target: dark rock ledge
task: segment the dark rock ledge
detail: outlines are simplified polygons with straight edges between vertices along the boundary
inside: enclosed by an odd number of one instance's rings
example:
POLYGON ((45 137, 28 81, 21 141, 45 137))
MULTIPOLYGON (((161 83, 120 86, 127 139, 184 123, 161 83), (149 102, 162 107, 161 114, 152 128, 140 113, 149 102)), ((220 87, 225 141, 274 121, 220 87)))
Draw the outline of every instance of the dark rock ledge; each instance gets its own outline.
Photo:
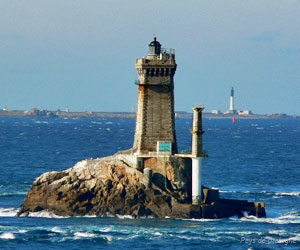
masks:
POLYGON ((152 188, 146 188, 145 184, 147 180, 142 172, 134 167, 131 161, 132 156, 119 153, 113 156, 103 158, 83 160, 77 163, 74 167, 61 172, 54 171, 43 174, 35 180, 20 209, 17 216, 27 216, 31 212, 47 210, 61 216, 78 216, 93 215, 100 216, 123 215, 130 215, 134 217, 149 216, 162 218, 166 217, 183 218, 227 218, 231 216, 243 216, 243 212, 260 217, 265 217, 265 207, 264 203, 239 200, 220 199, 218 190, 203 187, 203 205, 194 205, 190 204, 191 199, 190 195, 191 187, 190 181, 191 171, 191 164, 190 159, 185 159, 174 156, 159 158, 154 157, 145 160, 145 167, 151 167, 153 171, 152 188))

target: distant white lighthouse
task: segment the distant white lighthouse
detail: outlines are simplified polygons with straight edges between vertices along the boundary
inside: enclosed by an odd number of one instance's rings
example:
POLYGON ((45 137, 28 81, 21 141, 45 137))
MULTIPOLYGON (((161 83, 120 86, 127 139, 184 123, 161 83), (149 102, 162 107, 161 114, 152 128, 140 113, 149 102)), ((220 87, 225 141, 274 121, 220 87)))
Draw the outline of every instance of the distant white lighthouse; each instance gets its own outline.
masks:
POLYGON ((234 88, 232 87, 231 89, 230 100, 229 113, 234 113, 234 88))
POLYGON ((229 109, 226 113, 225 111, 225 114, 238 115, 238 111, 234 109, 234 89, 232 86, 230 94, 230 102, 229 109))

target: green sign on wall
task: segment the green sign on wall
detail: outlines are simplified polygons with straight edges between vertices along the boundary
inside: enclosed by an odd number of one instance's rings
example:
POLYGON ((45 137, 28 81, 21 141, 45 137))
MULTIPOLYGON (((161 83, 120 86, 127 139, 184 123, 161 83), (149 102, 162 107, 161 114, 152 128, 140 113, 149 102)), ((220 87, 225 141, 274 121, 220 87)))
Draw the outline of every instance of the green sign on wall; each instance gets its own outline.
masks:
POLYGON ((158 150, 159 148, 159 152, 171 152, 171 144, 172 146, 171 142, 158 142, 159 145, 158 150))

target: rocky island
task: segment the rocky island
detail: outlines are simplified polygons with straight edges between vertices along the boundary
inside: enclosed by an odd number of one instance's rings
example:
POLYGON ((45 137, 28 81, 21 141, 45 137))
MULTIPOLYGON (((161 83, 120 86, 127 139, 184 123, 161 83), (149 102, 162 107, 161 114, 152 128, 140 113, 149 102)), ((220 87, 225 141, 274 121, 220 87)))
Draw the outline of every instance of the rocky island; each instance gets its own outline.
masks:
POLYGON ((246 212, 250 215, 261 217, 266 215, 264 202, 249 202, 245 200, 233 200, 220 198, 218 190, 202 186, 201 173, 201 162, 206 155, 202 148, 202 113, 203 107, 194 107, 192 135, 192 152, 188 154, 178 154, 175 129, 174 94, 174 75, 177 67, 174 50, 164 50, 155 38, 149 45, 149 52, 146 58, 137 58, 136 65, 139 77, 136 83, 138 87, 138 105, 134 143, 133 148, 129 150, 119 152, 112 156, 96 159, 89 159, 78 162, 74 167, 60 172, 56 171, 45 173, 36 179, 17 215, 26 216, 31 212, 47 210, 57 215, 68 216, 79 216, 90 215, 103 216, 130 215, 134 217, 150 216, 162 218, 166 217, 179 218, 227 218, 235 215, 241 217, 246 212))

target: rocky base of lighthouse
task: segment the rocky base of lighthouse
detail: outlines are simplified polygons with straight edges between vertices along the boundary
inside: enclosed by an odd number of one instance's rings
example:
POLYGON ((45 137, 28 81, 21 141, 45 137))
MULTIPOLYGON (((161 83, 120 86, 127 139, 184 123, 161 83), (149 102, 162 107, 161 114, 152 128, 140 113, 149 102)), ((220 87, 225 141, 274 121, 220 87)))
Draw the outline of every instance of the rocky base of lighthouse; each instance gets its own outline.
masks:
POLYGON ((162 218, 166 217, 183 218, 225 218, 236 215, 242 217, 244 212, 260 217, 265 216, 264 203, 256 203, 236 200, 220 199, 218 190, 203 188, 202 205, 192 205, 190 194, 191 183, 187 180, 192 166, 190 160, 174 156, 166 157, 152 157, 144 161, 145 165, 153 169, 152 185, 150 189, 145 187, 145 175, 131 162, 132 155, 119 153, 113 156, 97 159, 84 160, 77 163, 74 167, 61 172, 54 171, 43 174, 35 180, 17 216, 27 216, 32 212, 46 210, 62 216, 78 216, 93 215, 100 216, 123 215, 130 215, 134 217, 150 216, 162 218))

